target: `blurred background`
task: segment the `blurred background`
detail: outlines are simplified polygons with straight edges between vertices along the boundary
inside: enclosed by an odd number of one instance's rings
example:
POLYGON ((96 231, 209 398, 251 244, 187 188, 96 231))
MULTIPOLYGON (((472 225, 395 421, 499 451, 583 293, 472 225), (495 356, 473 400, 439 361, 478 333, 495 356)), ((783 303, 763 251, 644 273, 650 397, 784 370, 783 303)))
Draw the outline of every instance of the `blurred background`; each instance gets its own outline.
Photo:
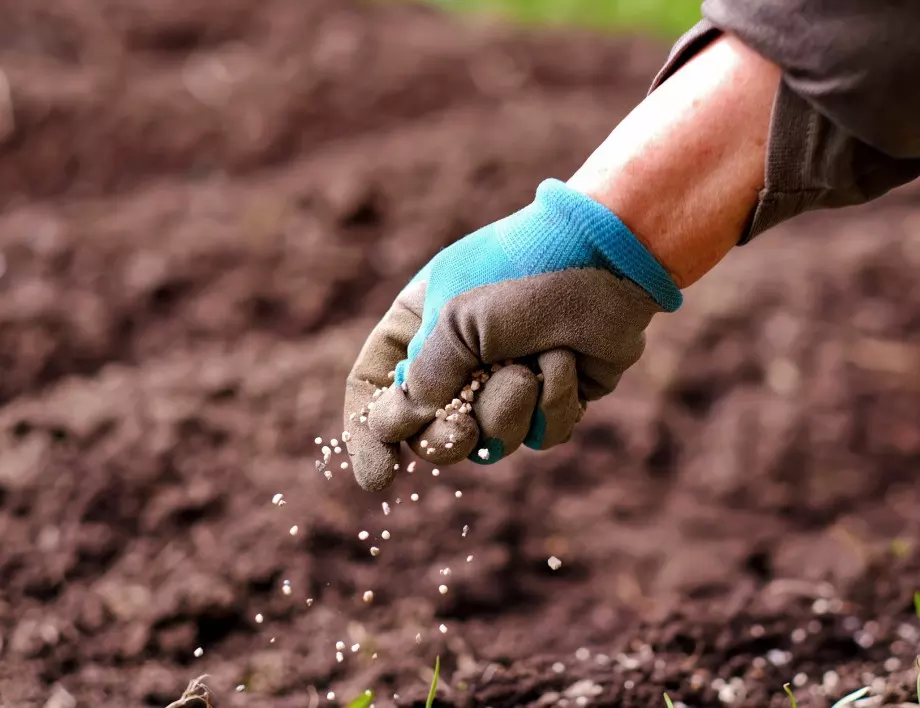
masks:
POLYGON ((658 705, 664 690, 688 706, 779 706, 787 680, 818 706, 867 684, 888 702, 908 701, 917 642, 920 425, 920 199, 911 185, 867 207, 798 218, 737 251, 688 293, 680 313, 654 321, 646 354, 610 398, 592 406, 572 443, 547 453, 524 451, 494 467, 457 466, 436 476, 424 462, 383 495, 362 494, 334 451, 329 480, 313 464, 341 433, 342 382, 366 335, 406 281, 440 248, 527 203, 544 177, 566 178, 644 95, 675 37, 698 17, 692 3, 613 0, 421 3, 344 0, 0 0, 0 703, 11 706, 169 705, 195 676, 208 673, 213 705, 279 708, 342 704, 370 687, 378 705, 423 705, 436 655, 443 659, 441 706, 658 705))

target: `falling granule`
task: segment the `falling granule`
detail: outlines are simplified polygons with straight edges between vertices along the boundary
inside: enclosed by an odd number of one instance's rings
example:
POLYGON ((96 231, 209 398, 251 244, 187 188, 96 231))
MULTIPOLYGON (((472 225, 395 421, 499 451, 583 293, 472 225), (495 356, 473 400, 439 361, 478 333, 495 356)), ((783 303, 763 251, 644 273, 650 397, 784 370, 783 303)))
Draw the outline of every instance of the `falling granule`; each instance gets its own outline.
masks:
POLYGON ((351 436, 350 432, 346 431, 345 430, 342 434, 342 441, 346 443, 350 441, 351 437, 351 436))
POLYGON ((340 446, 336 446, 332 449, 335 454, 339 454, 342 452, 342 448, 340 446))
POLYGON ((443 576, 450 576, 451 572, 451 571, 449 567, 445 567, 445 568, 440 569, 439 573, 443 576))
POLYGON ((264 619, 263 614, 259 613, 255 615, 255 622, 259 624, 263 623, 264 619))
POLYGON ((466 562, 469 563, 473 561, 474 556, 472 555, 468 555, 466 559, 466 562))
POLYGON ((324 470, 324 475, 327 480, 331 480, 333 476, 332 472, 329 470, 324 470))
POLYGON ((421 448, 427 448, 429 443, 428 442, 428 441, 424 439, 419 442, 421 448))
POLYGON ((333 437, 330 441, 330 445, 334 448, 338 447, 338 440, 334 438, 333 437))
POLYGON ((371 657, 372 660, 376 660, 378 657, 378 653, 376 652, 374 652, 371 657))
POLYGON ((381 533, 381 538, 384 540, 388 540, 392 537, 391 536, 390 532, 387 530, 383 530, 381 533))
POLYGON ((317 445, 321 445, 323 441, 321 437, 316 437, 314 441, 315 444, 317 445))
POLYGON ((410 500, 414 502, 418 501, 419 499, 419 495, 416 493, 412 493, 410 496, 410 500))
POLYGON ((479 450, 477 454, 480 459, 484 460, 488 460, 490 456, 490 453, 488 449, 484 448, 483 448, 479 450))
POLYGON ((312 606, 314 602, 314 599, 312 598, 307 598, 305 602, 308 607, 312 606))
POLYGON ((199 657, 203 656, 204 651, 202 647, 197 647, 194 651, 194 656, 197 658, 201 658, 199 657))
POLYGON ((320 449, 324 457, 328 457, 330 456, 332 451, 331 450, 328 446, 324 446, 320 449))
POLYGON ((337 651, 342 651, 344 650, 346 645, 345 645, 344 641, 338 640, 340 641, 337 641, 335 646, 337 651))
POLYGON ((390 507, 388 503, 387 502, 383 502, 382 504, 382 508, 384 515, 389 515, 390 511, 390 507))
POLYGON ((559 569, 562 565, 562 561, 555 556, 551 556, 547 561, 550 568, 555 571, 559 569))
POLYGON ((352 653, 357 653, 360 649, 360 643, 356 643, 350 646, 350 648, 352 653))
POLYGON ((363 593, 363 601, 366 603, 370 603, 374 600, 374 595, 373 591, 369 590, 363 593))
POLYGON ((439 469, 436 468, 432 470, 432 476, 436 476, 435 477, 439 476, 440 472, 439 469))
POLYGON ((289 532, 291 536, 296 536, 300 528, 296 525, 294 525, 290 528, 289 532))
POLYGON ((552 664, 552 669, 555 673, 560 674, 565 671, 565 665, 561 662, 556 662, 552 664))
POLYGON ((335 700, 336 695, 333 691, 329 691, 326 695, 327 700, 331 701, 335 700))
POLYGON ((439 631, 443 634, 447 632, 447 627, 445 624, 441 624, 439 627, 439 631))
POLYGON ((269 641, 272 644, 274 644, 276 640, 276 637, 271 637, 269 641))
POLYGON ((466 537, 468 535, 469 531, 469 527, 468 525, 464 525, 462 529, 462 537, 466 537))
POLYGON ((278 493, 273 496, 272 500, 272 504, 277 506, 281 506, 285 504, 282 493, 278 493))
POLYGON ((421 644, 421 634, 419 633, 417 633, 415 639, 415 640, 417 644, 421 644))
POLYGON ((358 537, 360 540, 366 540, 369 536, 369 532, 365 530, 363 530, 359 532, 358 537))
POLYGON ((282 591, 284 595, 289 596, 292 594, 292 589, 291 585, 290 580, 283 580, 282 591))
POLYGON ((443 584, 438 587, 438 590, 441 595, 447 594, 448 590, 448 586, 443 584))
POLYGON ((379 555, 380 551, 381 550, 377 547, 373 546, 370 549, 370 554, 375 557, 379 555))
POLYGON ((335 657, 336 655, 336 661, 341 664, 344 660, 344 656, 343 652, 339 651, 337 651, 335 657))
POLYGON ((580 661, 587 661, 590 657, 590 650, 585 647, 581 647, 575 651, 575 655, 576 659, 580 661))
POLYGON ((347 461, 343 461, 340 465, 341 470, 345 470, 349 468, 349 464, 347 461))
POLYGON ((245 691, 245 685, 243 684, 238 684, 235 689, 237 693, 240 693, 245 691))
POLYGON ((409 474, 414 473, 416 465, 416 461, 411 461, 407 466, 407 470, 406 470, 409 474))
POLYGON ((463 494, 462 495, 462 491, 458 490, 455 493, 455 497, 458 499, 462 498, 463 494))

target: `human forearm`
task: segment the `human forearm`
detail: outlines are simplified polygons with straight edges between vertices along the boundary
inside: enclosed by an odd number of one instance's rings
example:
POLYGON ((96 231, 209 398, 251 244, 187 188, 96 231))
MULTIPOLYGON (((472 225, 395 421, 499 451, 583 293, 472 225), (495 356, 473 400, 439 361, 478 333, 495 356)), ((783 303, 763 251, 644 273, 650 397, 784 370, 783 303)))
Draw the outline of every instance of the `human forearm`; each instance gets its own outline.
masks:
POLYGON ((569 185, 611 208, 670 273, 679 287, 687 287, 706 273, 738 242, 764 183, 765 158, 771 108, 779 81, 780 69, 728 35, 709 46, 642 102, 613 132, 569 181, 569 185))

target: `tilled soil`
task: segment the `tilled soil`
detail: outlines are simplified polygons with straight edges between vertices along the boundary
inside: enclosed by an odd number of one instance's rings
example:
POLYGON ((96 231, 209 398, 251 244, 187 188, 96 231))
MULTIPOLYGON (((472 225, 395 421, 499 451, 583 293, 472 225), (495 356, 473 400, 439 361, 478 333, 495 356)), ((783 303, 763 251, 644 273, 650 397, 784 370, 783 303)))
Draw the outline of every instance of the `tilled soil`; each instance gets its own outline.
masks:
POLYGON ((820 706, 866 684, 887 703, 908 700, 920 638, 911 595, 920 585, 920 484, 920 199, 908 189, 862 210, 805 217, 738 251, 688 295, 683 310, 654 322, 647 353, 612 397, 592 407, 572 443, 549 453, 522 452, 494 467, 461 466, 434 477, 424 462, 382 496, 362 493, 334 458, 332 481, 315 470, 316 436, 339 437, 343 379, 364 337, 403 283, 441 246, 525 204, 542 177, 566 177, 641 96, 667 48, 637 40, 468 26, 420 7, 338 0, 86 0, 0 2, 0 169, 2 274, 0 296, 0 706, 161 706, 178 698, 190 679, 207 672, 212 706, 293 707, 340 704, 372 687, 379 705, 422 705, 436 654, 443 658, 441 706, 656 706, 663 691, 690 706, 781 706, 783 682, 795 680, 804 703, 820 706))

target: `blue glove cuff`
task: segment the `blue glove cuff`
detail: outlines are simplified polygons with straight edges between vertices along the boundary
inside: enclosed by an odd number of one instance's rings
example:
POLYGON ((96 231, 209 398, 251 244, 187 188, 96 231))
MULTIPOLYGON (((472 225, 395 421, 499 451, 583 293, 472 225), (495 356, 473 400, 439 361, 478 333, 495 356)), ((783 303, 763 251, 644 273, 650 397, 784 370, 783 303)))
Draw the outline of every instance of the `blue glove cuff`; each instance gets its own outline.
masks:
POLYGON ((608 268, 632 281, 644 289, 666 313, 675 311, 682 305, 682 294, 667 272, 613 212, 588 196, 574 190, 559 180, 549 179, 542 182, 537 189, 535 203, 539 204, 557 219, 563 221, 584 240, 591 244, 606 262, 608 268))

